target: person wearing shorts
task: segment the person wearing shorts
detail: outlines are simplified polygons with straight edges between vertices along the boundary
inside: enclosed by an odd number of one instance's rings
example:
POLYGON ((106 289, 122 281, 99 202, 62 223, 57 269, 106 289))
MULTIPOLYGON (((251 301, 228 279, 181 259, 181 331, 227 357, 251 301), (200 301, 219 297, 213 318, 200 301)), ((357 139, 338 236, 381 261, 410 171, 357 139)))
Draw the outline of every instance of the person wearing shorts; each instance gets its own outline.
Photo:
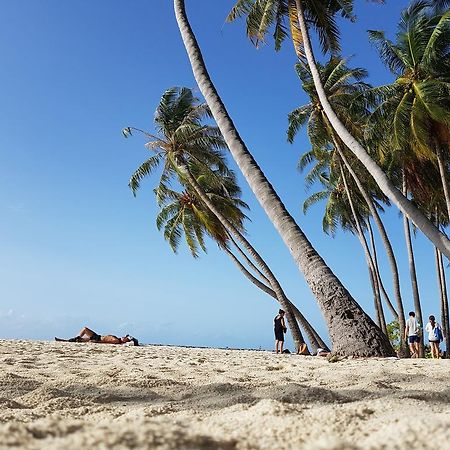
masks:
POLYGON ((64 342, 88 342, 110 344, 124 344, 132 341, 135 346, 138 345, 138 340, 129 335, 122 337, 118 337, 114 335, 100 335, 95 332, 87 327, 83 327, 80 331, 76 337, 67 340, 55 337, 55 341, 64 342))
POLYGON ((284 319, 285 314, 284 310, 280 309, 278 315, 274 319, 274 323, 275 345, 275 353, 283 353, 284 338, 284 334, 287 330, 284 319))
POLYGON ((409 312, 409 317, 406 322, 405 331, 405 338, 408 342, 412 358, 419 358, 419 351, 420 339, 419 335, 420 331, 420 327, 415 316, 415 312, 409 312))
POLYGON ((424 329, 428 332, 428 338, 430 345, 432 356, 432 358, 438 359, 440 356, 440 351, 439 346, 441 339, 437 336, 442 336, 442 330, 440 326, 436 321, 435 316, 431 315, 429 317, 429 321, 424 329))

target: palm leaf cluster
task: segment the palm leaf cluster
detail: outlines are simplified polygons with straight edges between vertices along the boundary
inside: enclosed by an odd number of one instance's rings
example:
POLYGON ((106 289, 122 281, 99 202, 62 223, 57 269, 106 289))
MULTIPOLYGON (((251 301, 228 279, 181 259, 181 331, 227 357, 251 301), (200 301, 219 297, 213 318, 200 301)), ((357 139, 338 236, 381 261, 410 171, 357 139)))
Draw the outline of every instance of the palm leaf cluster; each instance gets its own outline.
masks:
POLYGON ((143 179, 151 175, 157 167, 162 167, 158 186, 154 190, 160 210, 156 223, 159 230, 163 230, 165 239, 176 253, 183 237, 192 255, 197 258, 200 250, 206 251, 205 236, 211 237, 219 246, 226 246, 229 238, 227 232, 216 217, 202 202, 179 168, 180 163, 185 164, 214 204, 240 232, 244 232, 243 221, 247 218, 243 211, 249 207, 240 199, 241 191, 236 181, 235 174, 227 166, 225 155, 226 146, 218 128, 204 123, 211 115, 208 107, 197 99, 191 89, 174 87, 164 92, 154 116, 156 134, 152 134, 130 127, 124 129, 123 134, 127 137, 135 131, 142 132, 149 140, 144 146, 153 153, 131 176, 129 186, 135 195, 143 179))

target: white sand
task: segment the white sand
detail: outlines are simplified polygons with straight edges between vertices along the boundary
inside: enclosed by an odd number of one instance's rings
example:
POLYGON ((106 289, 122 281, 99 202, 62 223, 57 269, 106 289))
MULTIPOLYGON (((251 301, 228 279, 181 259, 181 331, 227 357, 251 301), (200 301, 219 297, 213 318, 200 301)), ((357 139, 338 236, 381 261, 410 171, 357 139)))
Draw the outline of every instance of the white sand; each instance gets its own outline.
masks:
POLYGON ((18 341, 0 341, 0 448, 41 449, 209 449, 433 449, 450 450, 450 360, 348 360, 332 363, 323 358, 273 354, 268 352, 147 346, 135 347, 89 344, 18 341))

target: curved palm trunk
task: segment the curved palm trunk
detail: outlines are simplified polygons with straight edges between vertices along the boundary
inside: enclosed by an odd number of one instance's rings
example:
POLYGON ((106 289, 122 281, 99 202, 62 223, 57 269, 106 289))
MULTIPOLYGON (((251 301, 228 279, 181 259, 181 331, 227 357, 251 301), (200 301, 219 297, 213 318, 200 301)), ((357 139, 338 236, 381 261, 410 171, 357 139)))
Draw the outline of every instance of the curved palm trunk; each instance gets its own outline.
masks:
MULTIPOLYGON (((403 216, 404 234, 407 248, 409 269, 414 303, 414 307, 418 320, 422 327, 424 324, 420 299, 416 270, 414 255, 409 222, 408 218, 404 214, 403 216)), ((422 333, 420 337, 419 356, 424 358, 424 334, 422 333)), ((403 192, 406 197, 407 195, 407 188, 405 176, 403 174, 403 192)))
POLYGON ((186 16, 184 0, 174 0, 174 10, 182 38, 191 63, 195 79, 229 148, 232 155, 255 195, 287 246, 317 300, 328 327, 334 353, 341 355, 374 356, 393 356, 393 350, 387 338, 357 303, 315 250, 287 210, 246 147, 223 104, 209 76, 198 45, 186 16))
POLYGON ((380 306, 379 306, 381 303, 380 298, 380 294, 378 286, 376 286, 375 277, 372 271, 366 257, 366 263, 368 268, 370 280, 374 297, 374 309, 376 313, 377 322, 376 323, 382 330, 384 333, 385 331, 382 326, 383 321, 382 320, 380 312, 380 306))
POLYGON ((395 310, 393 306, 387 293, 381 278, 381 274, 379 268, 376 247, 373 232, 370 222, 370 217, 367 221, 367 226, 369 233, 374 265, 374 268, 376 272, 377 279, 383 294, 383 296, 387 304, 394 316, 394 318, 398 319, 398 315, 395 310))
POLYGON ((434 245, 438 248, 450 259, 450 242, 446 236, 438 230, 434 224, 399 191, 382 170, 361 145, 349 132, 334 112, 323 87, 316 64, 303 11, 302 0, 295 0, 298 14, 299 26, 302 34, 305 54, 320 102, 329 120, 337 134, 344 143, 355 155, 362 163, 376 182, 384 194, 399 208, 402 213, 407 215, 434 245))
POLYGON ((363 232, 359 218, 357 214, 344 171, 341 163, 339 160, 339 165, 341 176, 343 181, 346 194, 352 213, 358 237, 364 252, 369 271, 369 276, 373 285, 375 309, 378 317, 380 328, 387 337, 387 332, 385 319, 380 296, 379 283, 373 259, 363 232))
POLYGON ((447 181, 445 165, 442 154, 442 152, 439 145, 437 143, 436 147, 436 151, 441 181, 443 188, 446 204, 447 211, 447 215, 450 222, 450 195, 447 181))
POLYGON ((399 319, 400 324, 400 317, 403 317, 403 324, 405 323, 403 302, 401 296, 399 276, 398 268, 392 246, 383 223, 376 209, 370 196, 354 170, 352 168, 340 146, 335 141, 335 146, 347 169, 351 175, 367 204, 379 231, 388 259, 391 271, 395 298, 399 312, 396 311, 391 302, 385 290, 383 285, 381 285, 386 302, 392 314, 399 319))
POLYGON ((210 200, 205 192, 194 177, 185 163, 179 160, 177 162, 179 171, 185 176, 202 201, 217 218, 224 227, 243 245, 246 250, 258 264, 269 281, 271 286, 276 294, 278 300, 284 310, 286 311, 288 324, 296 347, 296 351, 300 350, 304 340, 301 334, 297 321, 295 320, 291 305, 284 293, 278 281, 265 262, 249 242, 234 226, 216 207, 210 200))
MULTIPOLYGON (((381 276, 379 268, 376 247, 373 232, 370 222, 370 216, 367 219, 367 227, 369 232, 369 236, 372 252, 372 258, 376 275, 377 280, 383 291, 385 298, 389 300, 381 279, 381 276)), ((387 330, 386 321, 380 298, 380 309, 382 317, 381 318, 383 322, 382 330, 387 334, 387 330)))
MULTIPOLYGON (((289 300, 295 317, 307 335, 314 355, 319 347, 329 350, 326 345, 312 326, 307 320, 296 306, 289 300)), ((263 283, 250 273, 228 247, 225 247, 224 250, 230 258, 244 275, 248 279, 256 286, 276 300, 278 301, 276 294, 271 288, 263 283)))
POLYGON ((449 356, 450 333, 449 314, 449 308, 447 290, 445 273, 444 268, 442 255, 440 251, 436 249, 437 255, 437 260, 439 276, 439 282, 441 297, 441 316, 442 328, 444 340, 446 347, 446 351, 447 359, 449 356))
POLYGON ((228 236, 238 251, 242 256, 250 267, 260 276, 263 281, 270 284, 269 280, 265 276, 251 260, 241 248, 237 245, 232 236, 229 232, 227 232, 228 236))

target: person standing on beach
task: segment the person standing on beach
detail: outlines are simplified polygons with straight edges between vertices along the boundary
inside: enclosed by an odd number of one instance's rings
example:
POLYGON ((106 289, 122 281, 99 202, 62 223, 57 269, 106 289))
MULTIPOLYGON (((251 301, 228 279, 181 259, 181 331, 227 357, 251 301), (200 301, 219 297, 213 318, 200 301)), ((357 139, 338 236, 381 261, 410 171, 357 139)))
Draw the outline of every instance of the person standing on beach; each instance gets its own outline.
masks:
POLYGON ((284 338, 284 334, 287 330, 284 319, 285 314, 284 310, 280 309, 278 315, 274 319, 275 346, 275 353, 283 353, 284 338))
POLYGON ((430 345, 431 349, 432 357, 438 359, 440 356, 439 345, 443 338, 442 330, 439 324, 435 321, 435 317, 432 315, 429 316, 429 321, 424 329, 428 332, 428 338, 430 345))
POLYGON ((406 322, 405 333, 405 338, 408 342, 412 358, 419 358, 419 352, 420 336, 419 338, 420 328, 419 324, 415 316, 415 312, 411 311, 409 314, 409 318, 406 322))

